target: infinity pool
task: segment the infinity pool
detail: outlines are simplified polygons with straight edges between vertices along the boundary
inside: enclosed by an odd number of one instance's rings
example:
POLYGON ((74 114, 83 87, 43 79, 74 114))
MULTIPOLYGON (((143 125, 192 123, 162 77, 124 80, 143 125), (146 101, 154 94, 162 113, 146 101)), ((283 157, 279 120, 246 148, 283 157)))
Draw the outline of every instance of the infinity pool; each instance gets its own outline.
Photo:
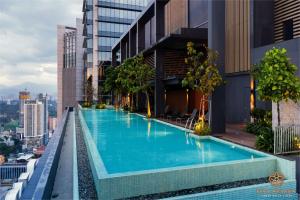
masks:
POLYGON ((81 110, 92 138, 96 146, 108 174, 131 172, 184 166, 188 166, 198 164, 205 164, 229 161, 252 159, 264 157, 266 155, 245 150, 234 145, 220 142, 212 139, 199 139, 190 136, 180 129, 154 120, 148 120, 141 116, 134 114, 130 114, 118 111, 106 109, 104 110, 81 110))

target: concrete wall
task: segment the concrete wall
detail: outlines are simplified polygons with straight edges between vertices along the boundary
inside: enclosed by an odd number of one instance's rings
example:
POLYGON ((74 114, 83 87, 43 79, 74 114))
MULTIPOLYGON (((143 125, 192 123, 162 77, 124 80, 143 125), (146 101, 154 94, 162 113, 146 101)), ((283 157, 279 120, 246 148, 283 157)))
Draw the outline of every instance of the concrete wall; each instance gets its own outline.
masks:
POLYGON ((192 28, 196 27, 207 28, 208 26, 208 0, 189 0, 189 4, 188 7, 189 11, 188 15, 189 21, 189 27, 192 28))
POLYGON ((76 68, 74 67, 70 68, 64 68, 62 74, 63 81, 62 82, 63 86, 62 87, 62 95, 63 93, 62 102, 62 108, 64 111, 65 107, 72 107, 76 106, 77 103, 76 98, 76 68))
POLYGON ((274 33, 273 22, 274 0, 262 0, 264 1, 258 0, 254 0, 253 3, 253 36, 254 34, 253 43, 254 47, 257 47, 270 44, 273 43, 273 37, 274 33))
POLYGON ((65 32, 65 27, 60 25, 58 25, 57 28, 57 117, 58 121, 59 121, 62 115, 62 110, 63 112, 62 105, 62 79, 63 61, 63 51, 64 45, 63 47, 64 41, 63 43, 64 39, 63 37, 65 32))
MULTIPOLYGON (((280 103, 280 117, 281 125, 300 125, 300 103, 294 103, 294 102, 289 100, 289 101, 286 102, 284 101, 280 103)), ((272 103, 272 123, 273 127, 279 126, 278 125, 277 103, 272 103)))
POLYGON ((76 22, 76 27, 77 31, 76 40, 76 101, 83 101, 84 89, 84 71, 83 55, 84 49, 82 48, 83 42, 83 38, 82 34, 83 32, 83 28, 82 19, 78 19, 77 17, 76 22))
POLYGON ((248 74, 240 74, 242 75, 232 76, 227 76, 226 79, 226 122, 229 123, 237 123, 248 122, 250 119, 250 75, 248 74))
MULTIPOLYGON (((224 58, 225 52, 225 1, 208 1, 208 20, 209 18, 208 27, 208 47, 217 51, 218 51, 219 55, 217 64, 219 67, 220 74, 224 76, 225 70, 225 56, 224 58)), ((212 96, 211 111, 211 127, 213 133, 224 133, 225 131, 225 86, 219 86, 215 91, 212 96)))

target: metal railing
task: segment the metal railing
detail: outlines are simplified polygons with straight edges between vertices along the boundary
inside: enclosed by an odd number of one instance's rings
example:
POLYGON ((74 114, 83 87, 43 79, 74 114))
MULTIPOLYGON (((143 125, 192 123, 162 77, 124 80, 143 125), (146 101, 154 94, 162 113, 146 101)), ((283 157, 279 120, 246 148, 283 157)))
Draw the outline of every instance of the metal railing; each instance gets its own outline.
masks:
POLYGON ((26 172, 27 168, 26 164, 20 165, 22 164, 13 164, 9 165, 4 165, 0 166, 0 181, 4 179, 18 179, 21 173, 26 172))
POLYGON ((283 154, 300 152, 300 125, 292 125, 288 126, 283 126, 275 127, 274 134, 274 154, 283 154))

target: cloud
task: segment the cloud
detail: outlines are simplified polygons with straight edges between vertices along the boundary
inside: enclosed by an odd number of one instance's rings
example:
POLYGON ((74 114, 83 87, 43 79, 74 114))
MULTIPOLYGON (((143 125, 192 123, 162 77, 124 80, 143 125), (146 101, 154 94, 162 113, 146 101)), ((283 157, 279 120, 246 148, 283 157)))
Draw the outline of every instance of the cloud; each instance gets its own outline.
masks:
POLYGON ((33 82, 39 84, 49 84, 56 85, 56 28, 58 24, 74 26, 76 22, 76 17, 82 18, 82 0, 1 0, 0 9, 0 85, 4 86, 17 85, 28 82, 33 82))

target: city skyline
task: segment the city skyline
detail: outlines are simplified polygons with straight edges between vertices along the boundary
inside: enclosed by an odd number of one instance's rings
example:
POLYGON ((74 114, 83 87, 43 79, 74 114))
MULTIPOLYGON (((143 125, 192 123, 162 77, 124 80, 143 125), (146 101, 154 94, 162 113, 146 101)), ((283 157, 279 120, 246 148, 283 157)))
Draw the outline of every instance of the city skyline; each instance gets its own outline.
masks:
POLYGON ((31 85, 40 85, 37 93, 43 91, 48 92, 52 95, 56 95, 56 24, 64 24, 72 26, 76 23, 75 17, 82 17, 81 7, 83 2, 80 0, 69 1, 65 0, 45 0, 41 1, 33 0, 28 1, 6 0, 1 2, 0 11, 0 45, 6 47, 12 47, 0 49, 0 66, 1 70, 0 79, 0 85, 1 95, 5 94, 5 88, 16 86, 20 90, 27 88, 31 90, 31 88, 35 89, 36 87, 31 85))

